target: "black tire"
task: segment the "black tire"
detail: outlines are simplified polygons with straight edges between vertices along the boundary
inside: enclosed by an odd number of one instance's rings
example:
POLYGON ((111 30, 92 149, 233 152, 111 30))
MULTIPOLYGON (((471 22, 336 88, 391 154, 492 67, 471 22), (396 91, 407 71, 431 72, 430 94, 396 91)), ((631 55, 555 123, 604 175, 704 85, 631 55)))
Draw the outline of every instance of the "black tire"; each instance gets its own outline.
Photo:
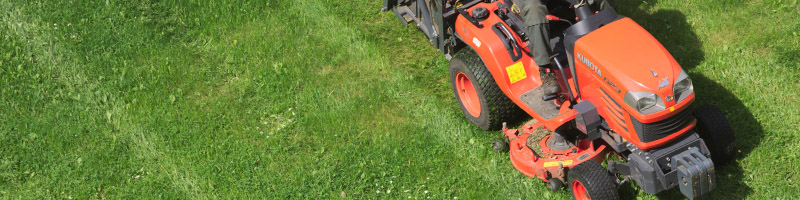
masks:
POLYGON ((500 90, 488 69, 477 54, 471 49, 466 48, 457 52, 451 60, 449 70, 451 85, 456 98, 461 106, 463 112, 469 120, 483 130, 500 130, 503 122, 513 123, 519 116, 522 110, 515 104, 500 90), (456 76, 459 72, 463 72, 475 88, 480 104, 480 114, 476 117, 470 114, 460 96, 456 84, 456 76))
POLYGON ((588 160, 572 168, 568 172, 568 180, 567 184, 573 199, 586 199, 579 197, 583 194, 591 199, 600 200, 615 200, 620 198, 617 190, 615 178, 604 168, 597 162, 592 160, 588 160), (581 187, 574 184, 578 182, 584 189, 574 187, 581 187))
POLYGON ((558 192, 562 187, 563 189, 563 183, 561 180, 553 178, 552 178, 548 180, 547 184, 549 189, 554 192, 558 192))
POLYGON ((703 105, 694 110, 693 114, 697 120, 696 130, 699 135, 704 141, 710 152, 712 160, 717 164, 723 164, 729 162, 735 157, 736 151, 736 139, 729 121, 726 118, 724 113, 716 107, 712 105, 703 105))
POLYGON ((492 148, 497 152, 503 153, 509 151, 509 144, 503 139, 496 139, 492 141, 492 148))

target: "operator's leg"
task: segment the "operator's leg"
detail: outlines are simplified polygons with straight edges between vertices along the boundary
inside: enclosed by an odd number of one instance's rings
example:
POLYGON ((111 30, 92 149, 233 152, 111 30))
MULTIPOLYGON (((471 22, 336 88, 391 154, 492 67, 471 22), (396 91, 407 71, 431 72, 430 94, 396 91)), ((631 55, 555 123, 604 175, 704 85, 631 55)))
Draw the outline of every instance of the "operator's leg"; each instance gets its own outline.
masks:
POLYGON ((531 49, 533 51, 534 59, 537 65, 541 66, 550 64, 549 58, 552 53, 549 47, 549 25, 545 16, 547 13, 547 7, 541 3, 541 0, 515 0, 517 5, 520 9, 520 14, 525 24, 529 37, 532 46, 531 49))
POLYGON ((548 21, 545 16, 547 13, 547 9, 546 5, 542 4, 541 0, 514 0, 520 10, 520 14, 524 21, 530 42, 531 46, 529 47, 533 53, 534 61, 539 67, 543 88, 546 94, 554 94, 558 92, 558 86, 552 73, 547 73, 546 70, 551 67, 549 58, 553 54, 549 44, 549 26, 548 21))

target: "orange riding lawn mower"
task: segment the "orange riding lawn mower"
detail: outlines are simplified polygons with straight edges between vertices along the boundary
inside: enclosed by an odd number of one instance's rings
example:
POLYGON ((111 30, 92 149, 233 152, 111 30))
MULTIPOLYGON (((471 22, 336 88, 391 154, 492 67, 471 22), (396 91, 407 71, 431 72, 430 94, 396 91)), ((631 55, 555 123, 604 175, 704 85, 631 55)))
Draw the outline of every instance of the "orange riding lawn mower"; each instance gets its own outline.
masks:
POLYGON ((618 186, 632 179, 645 193, 655 194, 677 186, 683 195, 691 199, 710 192, 716 187, 715 166, 732 160, 736 150, 733 131, 723 112, 711 105, 693 106, 695 96, 692 80, 671 55, 653 36, 631 19, 617 14, 612 8, 596 12, 582 0, 560 0, 544 1, 548 7, 553 55, 549 60, 554 65, 546 71, 555 75, 559 91, 552 93, 545 92, 539 68, 534 61, 524 23, 510 0, 383 0, 383 11, 393 11, 405 26, 413 22, 450 61, 450 79, 454 93, 465 115, 472 123, 485 130, 502 130, 503 138, 491 142, 495 150, 508 151, 512 165, 525 175, 543 180, 553 192, 567 186, 574 199, 619 199, 618 186), (524 112, 533 118, 516 129, 508 128, 506 124, 518 118, 524 112))

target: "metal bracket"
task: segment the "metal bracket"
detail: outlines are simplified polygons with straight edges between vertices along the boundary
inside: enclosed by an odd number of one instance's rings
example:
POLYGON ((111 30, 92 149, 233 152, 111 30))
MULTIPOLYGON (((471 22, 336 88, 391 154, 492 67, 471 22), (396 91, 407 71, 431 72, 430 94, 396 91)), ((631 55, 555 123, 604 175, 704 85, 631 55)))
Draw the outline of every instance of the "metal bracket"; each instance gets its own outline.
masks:
POLYGON ((677 172, 677 179, 680 190, 687 198, 692 199, 709 192, 714 189, 716 185, 715 178, 715 171, 713 161, 701 153, 697 147, 689 147, 688 150, 672 157, 671 161, 671 165, 677 172))

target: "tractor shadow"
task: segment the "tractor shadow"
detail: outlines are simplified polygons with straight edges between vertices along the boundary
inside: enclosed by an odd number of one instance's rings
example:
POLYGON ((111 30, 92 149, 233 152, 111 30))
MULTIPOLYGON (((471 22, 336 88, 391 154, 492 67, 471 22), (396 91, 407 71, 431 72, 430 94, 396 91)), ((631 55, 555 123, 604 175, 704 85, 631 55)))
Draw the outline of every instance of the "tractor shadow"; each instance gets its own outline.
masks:
MULTIPOLYGON (((726 117, 730 122, 737 138, 737 144, 739 151, 736 160, 745 157, 756 147, 761 143, 764 133, 761 125, 738 98, 728 89, 699 73, 689 72, 705 60, 705 54, 702 49, 702 43, 689 24, 685 15, 678 10, 652 9, 658 0, 634 0, 632 1, 618 1, 618 13, 633 19, 658 39, 677 61, 689 74, 693 81, 696 96, 695 105, 711 104, 717 106, 726 113, 726 117)), ((742 166, 735 161, 716 167, 717 188, 709 194, 704 195, 699 199, 744 199, 754 191, 744 183, 745 176, 742 166)), ((622 199, 635 199, 639 191, 638 186, 627 182, 619 190, 622 199)), ((660 199, 685 199, 677 187, 655 195, 660 199)))

